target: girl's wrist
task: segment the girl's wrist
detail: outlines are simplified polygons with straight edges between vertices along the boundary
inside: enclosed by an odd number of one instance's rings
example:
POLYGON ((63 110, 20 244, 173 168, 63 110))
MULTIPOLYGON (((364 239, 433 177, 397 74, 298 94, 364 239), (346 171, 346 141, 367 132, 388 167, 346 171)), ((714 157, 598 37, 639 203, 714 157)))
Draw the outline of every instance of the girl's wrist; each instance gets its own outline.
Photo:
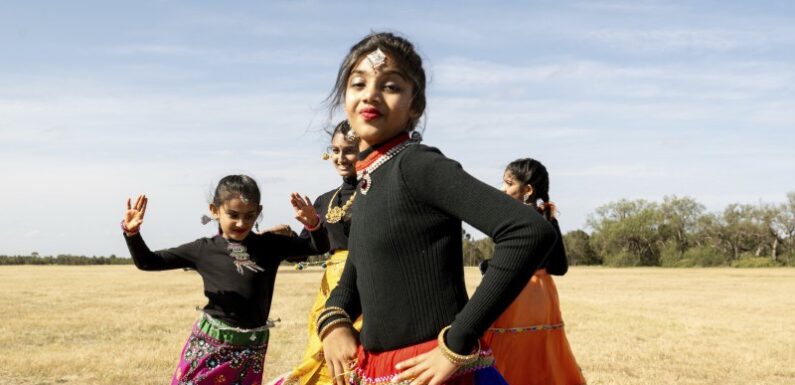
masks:
POLYGON ((311 232, 312 231, 318 230, 322 224, 322 221, 319 215, 317 213, 316 216, 316 222, 314 226, 312 226, 305 224, 305 229, 311 232))
POLYGON ((135 235, 138 234, 139 230, 137 227, 135 230, 131 230, 126 227, 124 220, 122 220, 121 223, 121 228, 124 233, 127 237, 130 237, 135 235))

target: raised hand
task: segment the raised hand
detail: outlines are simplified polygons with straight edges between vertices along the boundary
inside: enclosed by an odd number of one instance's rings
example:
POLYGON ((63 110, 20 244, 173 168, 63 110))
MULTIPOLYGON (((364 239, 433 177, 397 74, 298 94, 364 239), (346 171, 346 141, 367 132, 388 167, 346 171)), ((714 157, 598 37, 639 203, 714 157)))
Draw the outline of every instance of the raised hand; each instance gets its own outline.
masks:
POLYGON ((133 234, 139 232, 141 226, 145 215, 148 199, 145 195, 141 194, 137 198, 134 206, 130 204, 132 199, 128 198, 127 203, 127 209, 122 223, 126 233, 133 234))
POLYGON ((318 226, 320 221, 319 217, 309 198, 307 196, 301 197, 301 195, 295 192, 291 194, 290 201, 295 211, 295 218, 308 228, 312 229, 318 226))

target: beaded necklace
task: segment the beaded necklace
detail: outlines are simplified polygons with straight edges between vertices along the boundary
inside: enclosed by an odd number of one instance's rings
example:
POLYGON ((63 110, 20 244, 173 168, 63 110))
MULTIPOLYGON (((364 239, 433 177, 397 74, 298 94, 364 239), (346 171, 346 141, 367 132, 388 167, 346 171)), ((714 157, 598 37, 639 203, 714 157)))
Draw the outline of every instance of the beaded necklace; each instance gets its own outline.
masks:
POLYGON ((264 271, 264 269, 251 260, 248 252, 246 246, 241 243, 233 242, 227 240, 228 243, 227 248, 229 254, 234 260, 233 262, 237 271, 241 275, 245 274, 243 268, 245 268, 256 273, 264 271))
POLYGON ((372 181, 371 174, 379 167, 408 147, 420 143, 414 140, 409 140, 408 134, 403 134, 383 146, 388 148, 382 148, 373 153, 364 160, 362 166, 357 162, 357 177, 359 181, 359 188, 362 194, 366 195, 369 190, 372 186, 372 181))

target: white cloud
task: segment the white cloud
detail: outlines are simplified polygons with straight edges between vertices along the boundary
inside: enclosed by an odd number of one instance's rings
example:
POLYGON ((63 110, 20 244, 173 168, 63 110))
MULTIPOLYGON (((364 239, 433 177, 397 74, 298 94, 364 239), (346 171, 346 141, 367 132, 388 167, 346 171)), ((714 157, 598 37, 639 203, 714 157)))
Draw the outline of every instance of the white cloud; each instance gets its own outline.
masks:
POLYGON ((209 53, 209 50, 200 49, 184 45, 156 44, 129 44, 108 48, 107 51, 111 53, 125 55, 155 54, 158 55, 196 55, 209 53))
POLYGON ((683 29, 630 30, 600 29, 587 32, 583 38, 588 41, 604 43, 618 47, 623 50, 644 51, 650 51, 695 50, 710 50, 725 51, 750 46, 760 46, 765 44, 765 35, 760 33, 732 30, 710 29, 683 29))
POLYGON ((611 11, 634 13, 642 12, 645 13, 651 13, 677 11, 684 9, 682 6, 669 2, 651 1, 646 0, 644 1, 635 0, 631 1, 613 0, 589 0, 587 1, 580 1, 572 3, 574 8, 580 8, 586 10, 611 11))
POLYGON ((449 91, 475 89, 493 93, 497 92, 504 93, 505 89, 518 88, 525 90, 524 96, 538 95, 537 86, 558 87, 558 92, 583 92, 587 95, 605 95, 628 98, 639 97, 653 98, 666 97, 682 97, 712 99, 722 97, 724 91, 729 92, 729 97, 735 99, 744 94, 748 99, 765 93, 791 90, 795 75, 793 67, 773 62, 731 62, 714 65, 673 64, 665 65, 619 65, 587 60, 575 60, 539 65, 523 66, 509 65, 499 62, 454 58, 442 62, 433 69, 437 74, 435 85, 449 91))

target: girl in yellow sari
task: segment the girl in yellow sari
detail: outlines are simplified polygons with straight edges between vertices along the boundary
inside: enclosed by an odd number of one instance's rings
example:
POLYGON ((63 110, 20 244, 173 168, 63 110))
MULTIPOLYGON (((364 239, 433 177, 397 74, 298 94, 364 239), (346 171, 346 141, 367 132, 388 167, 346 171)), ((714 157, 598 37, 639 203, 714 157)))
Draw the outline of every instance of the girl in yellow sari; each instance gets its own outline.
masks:
MULTIPOLYGON (((329 376, 322 353, 322 345, 317 333, 316 320, 326 301, 339 280, 348 255, 347 244, 351 221, 350 209, 356 197, 356 176, 355 165, 358 153, 358 138, 350 134, 351 129, 346 120, 336 126, 332 133, 331 144, 322 158, 331 160, 337 172, 343 179, 341 186, 318 197, 314 204, 315 209, 324 220, 329 238, 331 256, 326 263, 326 267, 316 299, 308 316, 308 324, 309 340, 302 361, 288 374, 273 384, 279 385, 332 385, 332 380, 329 376)), ((354 323, 355 330, 361 330, 362 320, 360 316, 354 323)), ((309 236, 302 232, 302 236, 309 236)))

